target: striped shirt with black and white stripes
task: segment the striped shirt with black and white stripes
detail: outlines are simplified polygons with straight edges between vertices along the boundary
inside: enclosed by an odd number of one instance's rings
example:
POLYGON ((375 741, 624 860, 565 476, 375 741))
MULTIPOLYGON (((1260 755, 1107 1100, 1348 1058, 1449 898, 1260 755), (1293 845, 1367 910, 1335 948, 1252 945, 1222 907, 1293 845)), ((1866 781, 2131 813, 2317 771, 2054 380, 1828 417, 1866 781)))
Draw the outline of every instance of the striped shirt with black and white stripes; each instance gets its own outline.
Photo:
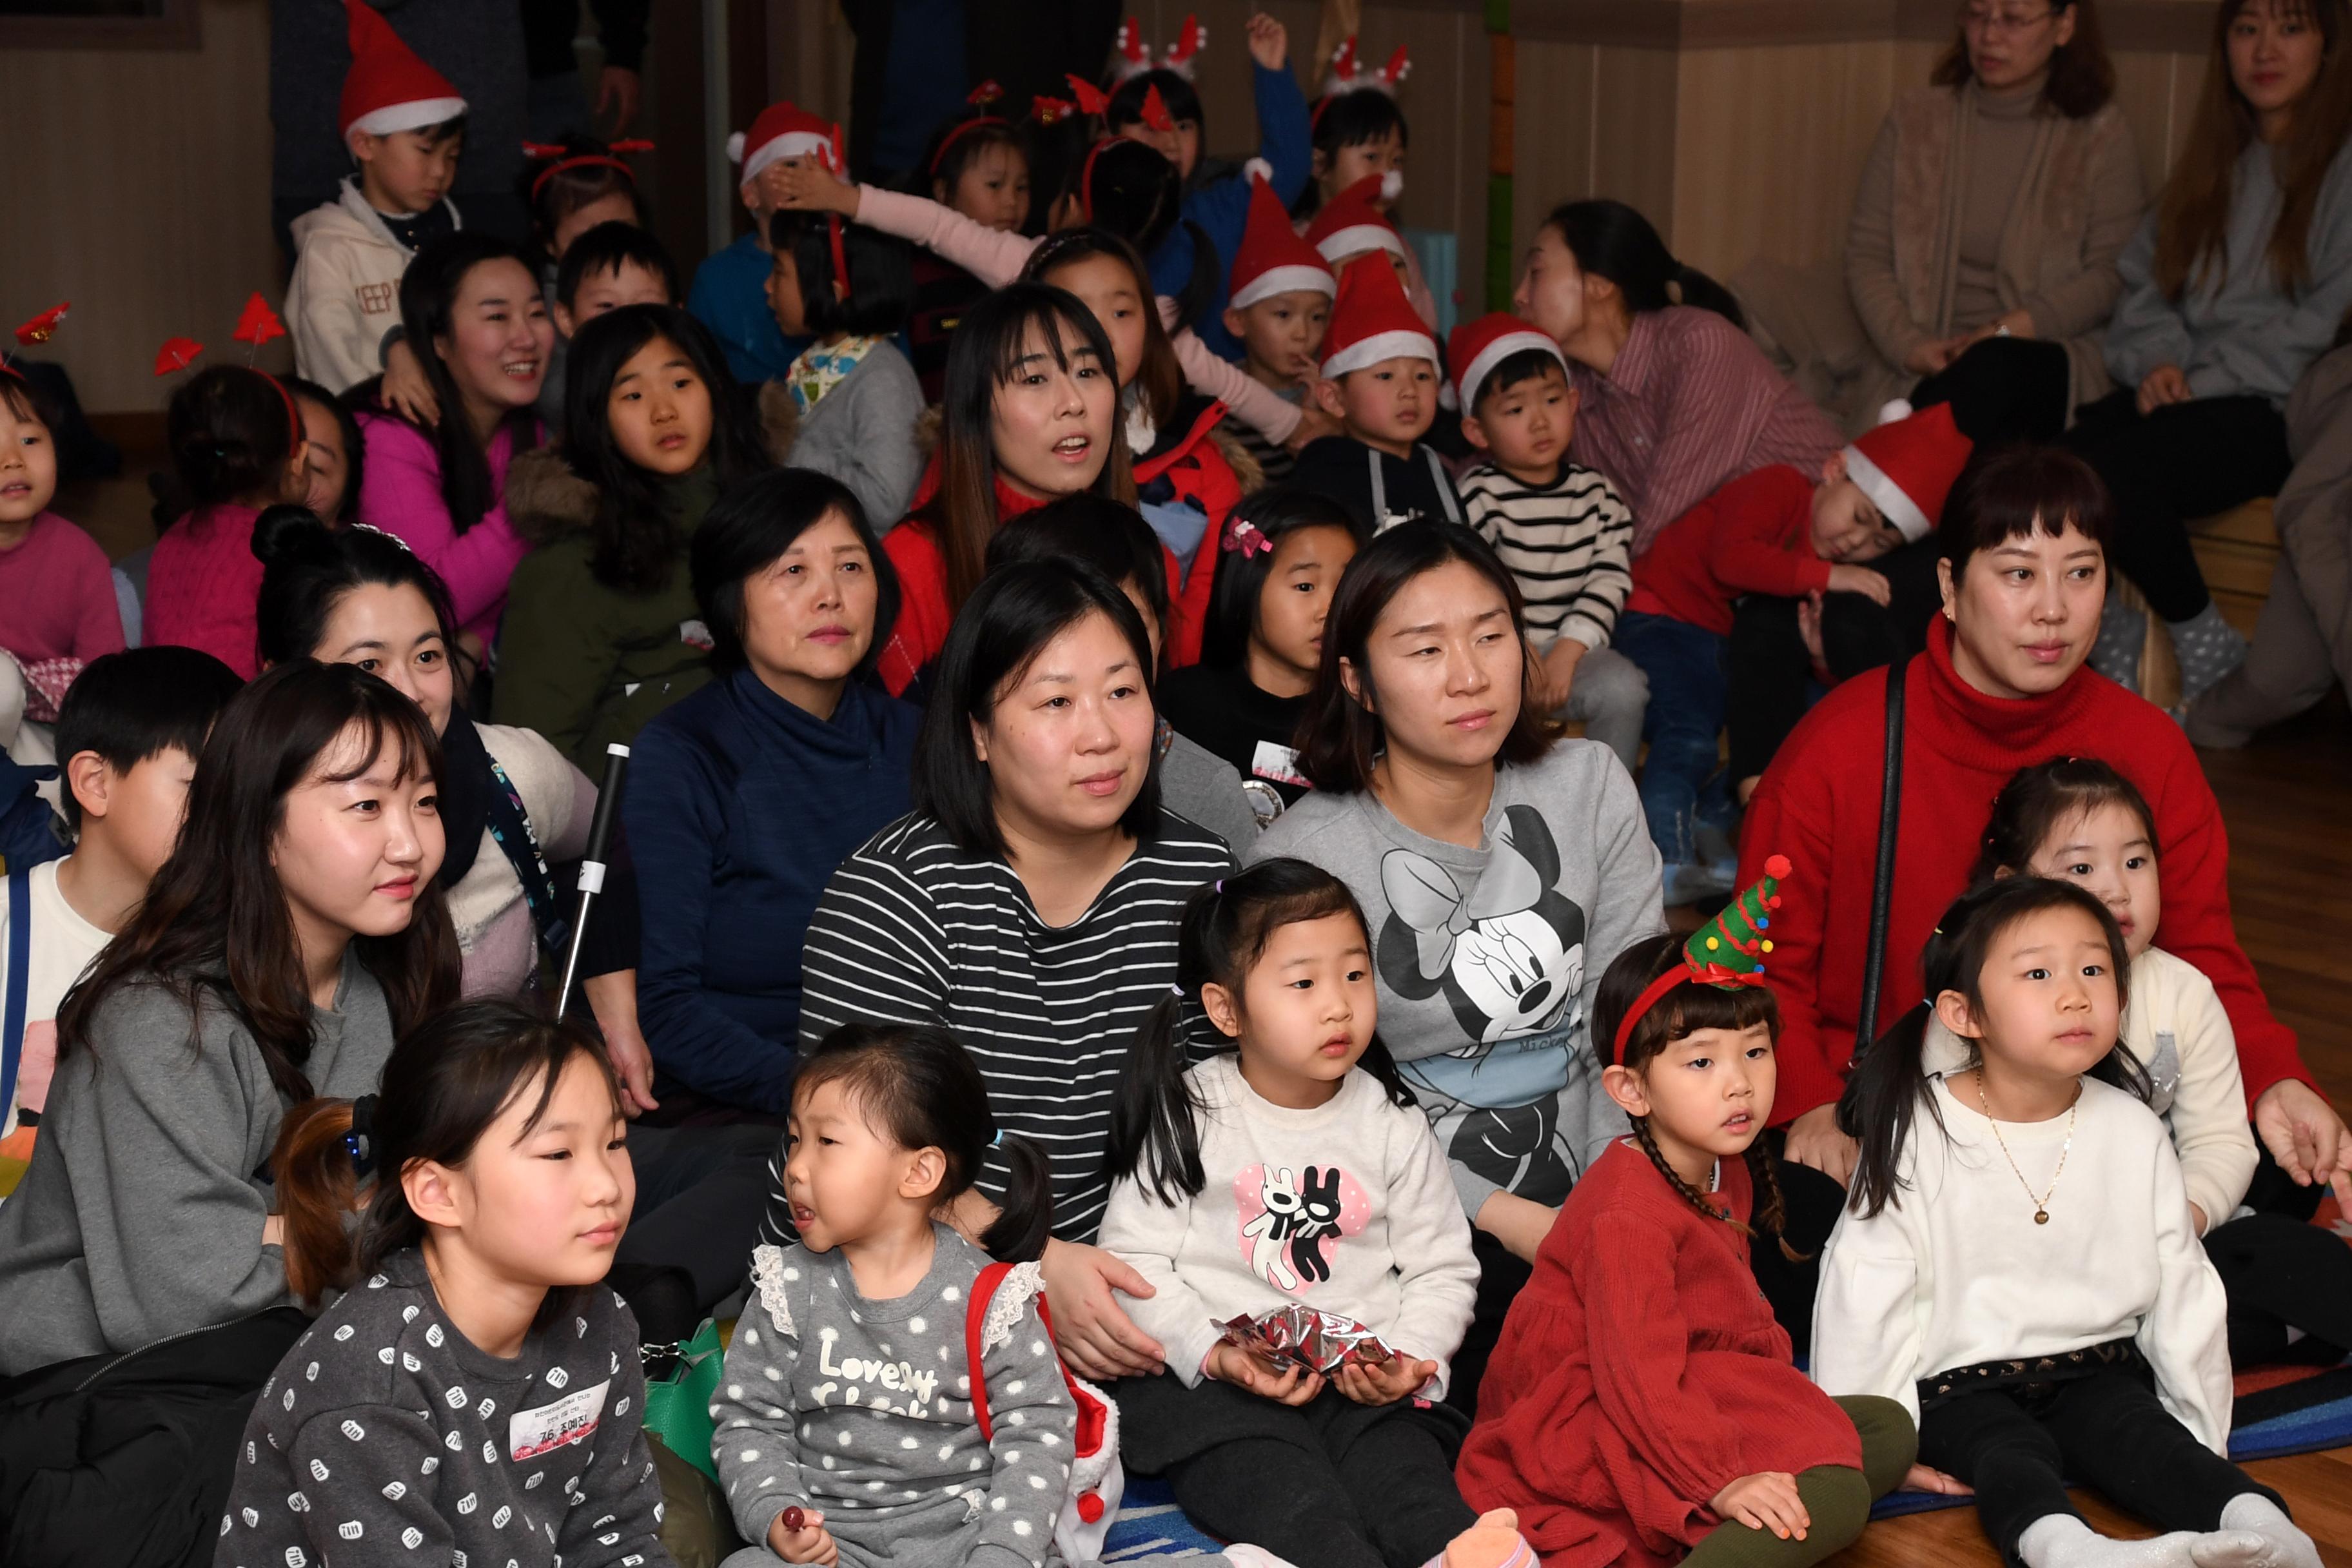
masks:
MULTIPOLYGON (((1199 887, 1232 873, 1236 865, 1223 839, 1165 810, 1157 838, 1140 843, 1081 917, 1063 928, 1045 925, 1018 877, 1002 858, 957 847, 935 819, 915 814, 888 826, 842 863, 824 892, 807 931, 800 1033, 804 1051, 833 1028, 850 1022, 912 1022, 945 1026, 970 1050, 986 1082, 998 1127, 1034 1141, 1050 1158, 1055 1193, 1055 1236, 1091 1243, 1108 1199, 1107 1144, 1117 1087, 1139 1028, 1174 984, 1181 908, 1199 887)), ((1004 1167, 992 1156, 978 1184, 991 1198, 1002 1197, 1004 1167)))
POLYGON ((1594 649, 1607 646, 1630 589, 1630 547, 1634 530, 1633 515, 1606 478, 1595 470, 1565 461, 1551 486, 1529 486, 1486 460, 1469 469, 1456 484, 1468 521, 1489 543, 1519 585, 1526 605, 1526 628, 1539 650, 1566 635, 1594 649))

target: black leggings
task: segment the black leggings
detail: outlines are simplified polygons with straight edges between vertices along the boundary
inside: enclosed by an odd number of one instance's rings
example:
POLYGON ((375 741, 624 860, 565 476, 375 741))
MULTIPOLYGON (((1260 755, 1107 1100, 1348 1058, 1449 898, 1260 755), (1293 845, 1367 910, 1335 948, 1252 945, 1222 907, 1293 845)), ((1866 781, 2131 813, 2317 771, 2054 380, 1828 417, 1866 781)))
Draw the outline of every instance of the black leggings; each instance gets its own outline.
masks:
POLYGON ((2265 398, 2252 395, 2200 398, 2138 414, 2134 392, 2126 390, 2083 408, 2064 441, 2098 472, 2113 500, 2114 523, 2110 559, 2167 622, 2187 621, 2201 613, 2211 601, 2186 529, 2186 521, 2221 512, 2259 497, 2278 495, 2292 468, 2284 417, 2265 398))
POLYGON ((2011 1564, 2020 1564, 2017 1542, 2029 1524, 2054 1513, 2080 1517, 2064 1489, 2068 1479, 2095 1487, 2122 1510, 2162 1530, 2213 1531, 2231 1500, 2252 1491, 2279 1503, 2279 1497, 2207 1448, 2160 1404, 2145 1368, 2105 1367, 2087 1375, 2032 1390, 1990 1390, 1954 1396, 1922 1413, 1918 1459, 1975 1488, 1978 1516, 1987 1537, 2011 1564))
POLYGON ((1973 346, 1944 369, 1916 384, 1909 399, 1916 409, 1948 402, 1957 426, 1977 445, 1983 447, 2016 441, 2054 440, 2065 427, 2071 381, 2071 362, 2063 343, 2011 337, 1988 339, 1973 346))

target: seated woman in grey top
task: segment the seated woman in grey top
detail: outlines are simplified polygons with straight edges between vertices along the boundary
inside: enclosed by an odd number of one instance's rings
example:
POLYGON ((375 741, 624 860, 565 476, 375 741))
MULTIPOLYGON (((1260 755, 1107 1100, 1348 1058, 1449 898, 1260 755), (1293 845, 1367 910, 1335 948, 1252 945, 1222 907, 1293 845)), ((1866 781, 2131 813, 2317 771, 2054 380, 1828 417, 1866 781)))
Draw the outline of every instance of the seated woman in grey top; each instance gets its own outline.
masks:
POLYGON ((179 843, 136 913, 60 1010, 57 1068, 31 1164, 0 1216, 0 1376, 74 1358, 136 1348, 290 1301, 267 1173, 285 1108, 312 1096, 373 1094, 396 1034, 457 996, 461 961, 437 874, 445 843, 436 807, 440 747, 417 709, 391 686, 354 667, 299 661, 280 665, 248 686, 224 710, 201 754, 179 843))

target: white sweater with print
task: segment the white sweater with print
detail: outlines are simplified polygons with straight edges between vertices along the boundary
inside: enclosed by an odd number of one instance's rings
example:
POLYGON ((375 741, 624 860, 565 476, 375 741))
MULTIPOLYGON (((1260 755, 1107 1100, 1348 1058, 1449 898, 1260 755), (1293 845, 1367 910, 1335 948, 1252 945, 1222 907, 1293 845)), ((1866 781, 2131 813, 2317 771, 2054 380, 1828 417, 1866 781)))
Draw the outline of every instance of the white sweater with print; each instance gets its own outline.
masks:
POLYGON ((1099 1244, 1136 1268, 1156 1289, 1151 1299, 1120 1299, 1134 1321, 1164 1346, 1170 1371, 1194 1387, 1221 1321, 1298 1301, 1362 1321, 1398 1352, 1438 1363, 1431 1396, 1444 1394, 1451 1360, 1470 1321, 1479 1272, 1446 1159, 1421 1110, 1395 1105, 1369 1072, 1353 1070, 1327 1105, 1306 1110, 1276 1106, 1251 1090, 1230 1052, 1212 1057, 1187 1074, 1202 1106, 1198 1130, 1205 1184, 1200 1194, 1171 1208, 1132 1175, 1117 1182, 1100 1227, 1099 1244))
POLYGON ((2161 1401, 2207 1447, 2224 1454, 2233 1403, 2223 1285, 2190 1229, 2179 1159, 2162 1121, 2133 1095, 2084 1079, 2068 1147, 2070 1117, 1996 1126, 1979 1108, 1972 1077, 1932 1079, 1933 1108, 1921 1104, 1898 1167, 1898 1200, 1870 1219, 1847 1209, 1824 1251, 1810 1364, 1812 1379, 1831 1395, 1874 1394, 1898 1401, 1917 1419, 1916 1382, 1944 1372, 1998 1360, 2062 1353, 2129 1337, 2151 1364, 2161 1401), (2047 1197, 2048 1223, 2037 1225, 2030 1189, 2047 1197))

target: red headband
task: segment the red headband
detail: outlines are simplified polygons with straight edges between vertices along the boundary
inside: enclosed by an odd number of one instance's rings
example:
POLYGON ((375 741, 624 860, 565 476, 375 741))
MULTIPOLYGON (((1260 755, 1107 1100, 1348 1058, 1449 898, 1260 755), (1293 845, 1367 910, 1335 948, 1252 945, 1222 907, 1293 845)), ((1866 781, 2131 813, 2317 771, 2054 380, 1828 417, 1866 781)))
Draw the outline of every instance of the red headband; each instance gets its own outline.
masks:
POLYGON ((253 373, 264 379, 278 395, 285 407, 289 422, 289 451, 300 447, 307 438, 298 408, 289 389, 276 377, 268 373, 253 368, 253 373))
POLYGON ((1772 952, 1773 942, 1763 935, 1780 903, 1780 884, 1793 869, 1786 857, 1775 854, 1765 860, 1763 879, 1739 893, 1716 918, 1693 933, 1671 967, 1649 984, 1625 1013, 1615 1032, 1609 1063, 1622 1066, 1630 1037, 1640 1020, 1671 993, 1684 985, 1706 985, 1727 990, 1766 984, 1764 956, 1772 952))
POLYGON ((1008 121, 999 116, 982 115, 959 124, 945 136, 930 162, 928 172, 936 177, 948 152, 960 139, 971 131, 989 126, 1008 127, 1008 121))
POLYGON ((530 190, 530 196, 534 200, 548 181, 559 174, 584 167, 608 167, 620 171, 634 187, 635 173, 617 154, 653 151, 656 145, 649 141, 633 139, 613 142, 606 153, 567 156, 568 148, 526 142, 522 145, 527 157, 532 160, 556 159, 535 177, 530 190))
POLYGON ((1094 220, 1091 195, 1091 174, 1097 157, 1121 138, 1105 138, 1096 142, 1089 149, 1082 164, 1076 190, 1085 223, 1092 224, 1094 220))

